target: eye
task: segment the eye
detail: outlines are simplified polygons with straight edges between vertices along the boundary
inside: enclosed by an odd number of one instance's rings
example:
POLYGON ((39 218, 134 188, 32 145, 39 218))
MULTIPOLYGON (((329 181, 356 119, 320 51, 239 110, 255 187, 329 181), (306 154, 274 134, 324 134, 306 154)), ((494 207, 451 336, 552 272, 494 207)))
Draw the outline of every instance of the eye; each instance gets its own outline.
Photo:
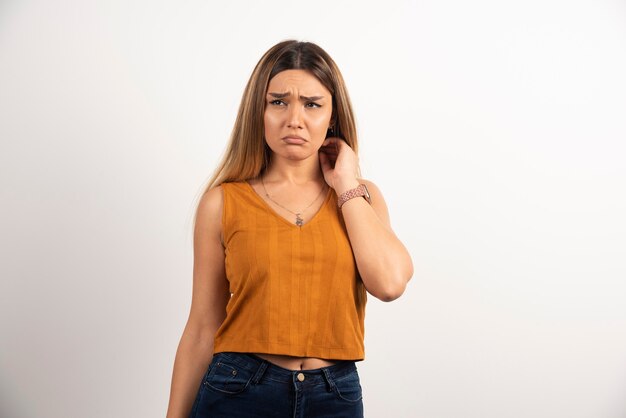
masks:
MULTIPOLYGON (((280 106, 281 104, 281 103, 286 105, 286 103, 282 100, 280 99, 276 99, 271 101, 270 100, 269 104, 277 106, 280 106)), ((320 108, 321 106, 321 105, 314 102, 310 102, 305 105, 311 108, 320 108), (313 105, 314 106, 309 106, 309 105, 313 105)))

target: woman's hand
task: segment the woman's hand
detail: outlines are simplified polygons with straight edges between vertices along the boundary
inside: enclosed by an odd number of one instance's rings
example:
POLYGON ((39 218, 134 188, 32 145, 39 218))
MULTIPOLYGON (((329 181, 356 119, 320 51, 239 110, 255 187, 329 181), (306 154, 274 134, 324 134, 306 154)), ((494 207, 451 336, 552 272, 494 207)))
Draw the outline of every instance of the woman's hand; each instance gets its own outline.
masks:
POLYGON ((347 143, 343 139, 336 137, 328 137, 323 143, 319 151, 319 158, 325 181, 339 195, 345 191, 356 187, 360 184, 357 179, 358 171, 358 157, 347 143))

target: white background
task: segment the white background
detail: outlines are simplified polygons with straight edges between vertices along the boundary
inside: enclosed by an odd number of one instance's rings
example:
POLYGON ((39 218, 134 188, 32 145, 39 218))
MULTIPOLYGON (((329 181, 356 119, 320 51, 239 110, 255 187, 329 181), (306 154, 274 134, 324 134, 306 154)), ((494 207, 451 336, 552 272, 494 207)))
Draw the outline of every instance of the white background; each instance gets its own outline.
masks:
POLYGON ((626 416, 626 165, 626 2, 605 0, 462 1, 458 0, 399 1, 225 2, 159 0, 21 1, 0 1, 0 416, 5 417, 158 417, 166 414, 174 356, 191 302, 192 266, 191 222, 196 198, 224 150, 247 78, 261 55, 275 43, 290 38, 316 42, 336 60, 345 77, 357 117, 363 175, 377 183, 387 199, 394 229, 413 255, 415 274, 402 298, 386 304, 370 296, 366 316, 366 360, 359 363, 367 418, 622 418, 626 416))

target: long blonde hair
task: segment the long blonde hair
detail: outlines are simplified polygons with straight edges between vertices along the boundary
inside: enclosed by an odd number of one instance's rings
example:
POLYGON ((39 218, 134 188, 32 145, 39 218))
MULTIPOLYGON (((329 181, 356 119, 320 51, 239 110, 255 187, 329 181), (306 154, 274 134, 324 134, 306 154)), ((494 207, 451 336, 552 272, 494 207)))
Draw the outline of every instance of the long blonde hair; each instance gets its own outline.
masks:
POLYGON ((358 145, 355 119, 347 89, 339 68, 327 52, 314 43, 286 40, 271 47, 261 58, 255 67, 245 88, 234 126, 223 158, 198 197, 193 222, 195 228, 199 203, 201 199, 211 188, 216 187, 225 182, 242 181, 257 177, 262 174, 269 164, 271 152, 264 139, 264 116, 267 90, 270 80, 279 72, 290 69, 301 69, 310 71, 332 94, 332 113, 330 125, 333 129, 332 136, 343 138, 354 151, 358 154, 358 145))

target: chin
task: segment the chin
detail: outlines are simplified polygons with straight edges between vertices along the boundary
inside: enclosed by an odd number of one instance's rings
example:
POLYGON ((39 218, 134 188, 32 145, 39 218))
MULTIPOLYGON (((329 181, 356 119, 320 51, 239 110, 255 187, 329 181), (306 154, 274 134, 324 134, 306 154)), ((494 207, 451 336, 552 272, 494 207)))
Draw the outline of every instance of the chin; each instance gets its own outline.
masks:
POLYGON ((311 155, 307 155, 303 153, 288 153, 283 157, 289 160, 300 161, 298 160, 303 160, 307 159, 311 157, 311 155))
POLYGON ((291 150, 285 150, 279 153, 275 153, 276 155, 285 159, 297 161, 298 160, 304 160, 309 158, 314 155, 309 150, 301 149, 293 149, 291 150))

